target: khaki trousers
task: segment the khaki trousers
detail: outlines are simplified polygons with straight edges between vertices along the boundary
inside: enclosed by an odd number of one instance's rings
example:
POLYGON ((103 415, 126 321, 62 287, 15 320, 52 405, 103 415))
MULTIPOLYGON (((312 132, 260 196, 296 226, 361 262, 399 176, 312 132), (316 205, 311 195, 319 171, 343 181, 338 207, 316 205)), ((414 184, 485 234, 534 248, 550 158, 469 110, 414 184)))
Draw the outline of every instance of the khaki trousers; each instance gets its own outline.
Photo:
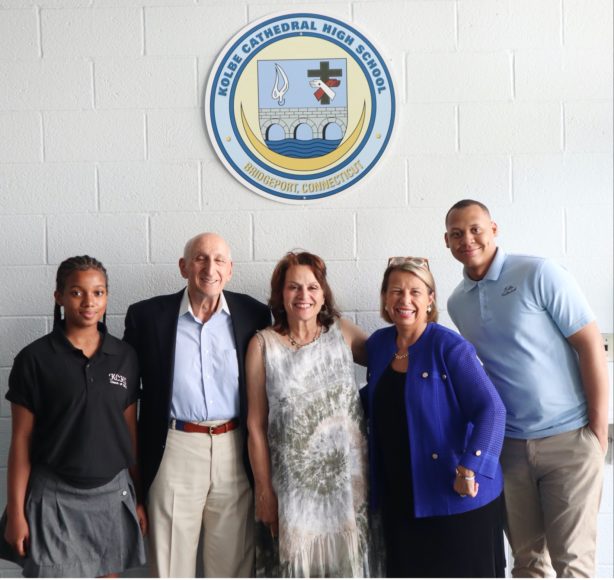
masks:
POLYGON ((150 526, 150 561, 152 575, 160 577, 195 577, 199 540, 202 528, 204 532, 202 559, 205 577, 253 577, 254 557, 254 529, 253 496, 242 461, 242 436, 241 429, 218 435, 185 432, 169 429, 168 436, 161 464, 148 494, 148 510, 150 526))
POLYGON ((555 571, 558 577, 595 577, 597 518, 601 496, 603 476, 604 454, 594 433, 587 427, 550 437, 528 440, 505 438, 501 459, 504 476, 504 489, 507 517, 506 533, 512 549, 514 560, 512 575, 516 577, 552 577, 555 571))

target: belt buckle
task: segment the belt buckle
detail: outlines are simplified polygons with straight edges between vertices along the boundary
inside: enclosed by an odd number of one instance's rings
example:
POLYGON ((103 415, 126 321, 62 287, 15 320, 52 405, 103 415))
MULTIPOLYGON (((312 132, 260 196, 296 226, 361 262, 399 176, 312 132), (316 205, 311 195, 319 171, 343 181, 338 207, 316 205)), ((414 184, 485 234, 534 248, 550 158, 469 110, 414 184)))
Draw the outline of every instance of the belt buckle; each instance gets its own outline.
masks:
POLYGON ((208 427, 209 435, 211 436, 215 435, 214 430, 217 427, 219 427, 219 425, 217 426, 210 426, 208 427))

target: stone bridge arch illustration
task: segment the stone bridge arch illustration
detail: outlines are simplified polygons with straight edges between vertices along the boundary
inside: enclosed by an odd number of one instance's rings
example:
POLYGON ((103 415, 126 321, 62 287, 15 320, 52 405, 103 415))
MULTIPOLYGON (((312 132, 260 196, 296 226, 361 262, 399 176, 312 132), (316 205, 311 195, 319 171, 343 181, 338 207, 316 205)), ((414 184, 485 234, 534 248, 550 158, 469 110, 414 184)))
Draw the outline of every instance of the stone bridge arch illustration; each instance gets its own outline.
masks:
POLYGON ((311 127, 312 133, 312 138, 324 138, 325 129, 329 124, 334 123, 340 127, 342 136, 347 130, 347 106, 319 108, 287 108, 281 109, 277 108, 259 109, 259 122, 261 134, 265 140, 268 140, 268 133, 270 128, 275 125, 279 125, 284 130, 284 139, 294 139, 296 130, 299 125, 305 124, 311 127))

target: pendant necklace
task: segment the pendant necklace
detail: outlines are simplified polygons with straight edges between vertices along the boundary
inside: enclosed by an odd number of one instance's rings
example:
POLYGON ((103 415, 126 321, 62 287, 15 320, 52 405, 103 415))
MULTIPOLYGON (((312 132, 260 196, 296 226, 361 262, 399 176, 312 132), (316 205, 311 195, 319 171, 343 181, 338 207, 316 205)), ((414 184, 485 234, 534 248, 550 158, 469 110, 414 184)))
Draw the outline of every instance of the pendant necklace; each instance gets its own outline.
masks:
POLYGON ((319 326, 314 336, 310 341, 303 343, 299 343, 292 335, 290 331, 288 331, 288 337, 291 345, 296 348, 299 349, 303 347, 311 344, 316 341, 319 337, 321 333, 321 326, 319 326))

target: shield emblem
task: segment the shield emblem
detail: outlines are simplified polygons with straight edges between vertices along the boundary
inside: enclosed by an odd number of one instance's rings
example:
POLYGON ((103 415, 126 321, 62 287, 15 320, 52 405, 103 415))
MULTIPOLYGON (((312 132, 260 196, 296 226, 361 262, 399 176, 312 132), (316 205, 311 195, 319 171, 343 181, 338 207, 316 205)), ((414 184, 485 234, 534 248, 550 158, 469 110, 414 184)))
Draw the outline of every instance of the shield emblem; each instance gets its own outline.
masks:
POLYGON ((333 151, 341 144, 347 128, 347 68, 345 59, 323 59, 259 60, 257 64, 258 76, 258 109, 260 132, 266 146, 272 151, 288 157, 301 158, 311 158, 320 157, 333 151))

